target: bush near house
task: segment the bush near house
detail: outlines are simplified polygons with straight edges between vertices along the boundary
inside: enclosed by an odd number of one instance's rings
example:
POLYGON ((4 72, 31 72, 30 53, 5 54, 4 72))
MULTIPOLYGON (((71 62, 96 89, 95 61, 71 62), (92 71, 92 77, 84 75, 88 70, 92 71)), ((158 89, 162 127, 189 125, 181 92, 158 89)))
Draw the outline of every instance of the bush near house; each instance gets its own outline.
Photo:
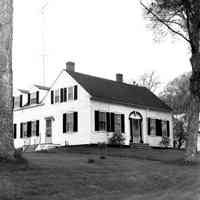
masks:
POLYGON ((123 134, 123 133, 118 132, 114 132, 112 136, 109 140, 109 145, 115 146, 119 146, 124 145, 125 138, 123 134))

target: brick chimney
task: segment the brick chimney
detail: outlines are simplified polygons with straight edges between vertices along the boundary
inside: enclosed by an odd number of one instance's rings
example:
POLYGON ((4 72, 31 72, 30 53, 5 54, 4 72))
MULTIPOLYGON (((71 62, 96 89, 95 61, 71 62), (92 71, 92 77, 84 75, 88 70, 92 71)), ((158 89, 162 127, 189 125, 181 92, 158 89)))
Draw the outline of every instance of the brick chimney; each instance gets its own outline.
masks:
POLYGON ((117 73, 116 76, 116 80, 117 82, 121 82, 122 84, 123 80, 123 74, 119 73, 117 73))
POLYGON ((69 60, 66 64, 66 70, 72 72, 76 71, 75 70, 75 63, 70 61, 69 60))

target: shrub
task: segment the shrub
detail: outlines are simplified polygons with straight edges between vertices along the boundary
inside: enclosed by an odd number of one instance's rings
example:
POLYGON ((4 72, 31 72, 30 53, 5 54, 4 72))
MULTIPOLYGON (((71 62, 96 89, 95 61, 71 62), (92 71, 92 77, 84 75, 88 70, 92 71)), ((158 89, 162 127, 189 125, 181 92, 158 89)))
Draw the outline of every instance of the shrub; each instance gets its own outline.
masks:
POLYGON ((163 147, 168 147, 170 143, 170 141, 169 137, 165 136, 162 136, 162 141, 161 139, 160 145, 165 146, 163 147))
POLYGON ((94 159, 90 158, 88 159, 88 163, 94 163, 96 161, 94 159))
POLYGON ((109 144, 111 145, 118 146, 124 145, 124 141, 125 139, 122 133, 114 132, 112 136, 109 140, 109 144))

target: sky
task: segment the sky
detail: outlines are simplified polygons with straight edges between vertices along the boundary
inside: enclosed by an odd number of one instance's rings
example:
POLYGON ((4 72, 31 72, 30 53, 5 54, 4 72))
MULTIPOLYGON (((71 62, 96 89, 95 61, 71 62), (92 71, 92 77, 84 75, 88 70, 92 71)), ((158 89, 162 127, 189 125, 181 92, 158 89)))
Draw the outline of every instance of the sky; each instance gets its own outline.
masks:
POLYGON ((189 59, 190 56, 188 48, 183 40, 172 40, 169 38, 159 43, 155 43, 153 39, 153 33, 146 26, 147 23, 143 17, 142 10, 138 0, 53 0, 16 0, 14 3, 14 23, 13 46, 13 61, 14 87, 26 89, 35 84, 44 84, 48 86, 52 83, 60 71, 64 68, 67 61, 72 61, 76 63, 75 70, 79 72, 106 78, 111 79, 115 79, 115 73, 123 73, 125 81, 137 80, 140 75, 146 72, 156 71, 163 85, 177 76, 191 69, 189 59), (45 74, 44 72, 43 55, 45 55, 45 74), (42 7, 45 5, 44 13, 42 15, 42 7))

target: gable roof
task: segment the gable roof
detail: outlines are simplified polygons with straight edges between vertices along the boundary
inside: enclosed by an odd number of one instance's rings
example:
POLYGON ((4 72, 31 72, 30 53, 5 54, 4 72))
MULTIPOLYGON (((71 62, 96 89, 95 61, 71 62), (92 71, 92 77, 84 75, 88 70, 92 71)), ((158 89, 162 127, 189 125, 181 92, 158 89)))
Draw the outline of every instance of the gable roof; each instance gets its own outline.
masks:
POLYGON ((147 88, 128 84, 97 77, 67 70, 67 73, 73 78, 92 96, 91 99, 93 100, 105 102, 118 104, 122 105, 138 107, 138 108, 142 108, 167 112, 171 112, 173 110, 168 106, 149 90, 147 88))

